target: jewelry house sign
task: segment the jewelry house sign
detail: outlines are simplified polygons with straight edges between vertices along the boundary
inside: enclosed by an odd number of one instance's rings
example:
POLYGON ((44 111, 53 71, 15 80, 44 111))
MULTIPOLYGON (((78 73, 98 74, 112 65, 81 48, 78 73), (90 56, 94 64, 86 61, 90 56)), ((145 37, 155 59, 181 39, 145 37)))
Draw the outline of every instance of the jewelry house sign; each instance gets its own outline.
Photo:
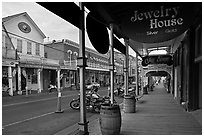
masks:
POLYGON ((139 4, 135 4, 135 9, 134 7, 127 11, 125 16, 121 19, 122 21, 121 25, 123 33, 128 36, 132 39, 139 42, 148 43, 154 43, 166 41, 174 38, 180 35, 185 32, 188 28, 189 24, 193 21, 193 13, 194 13, 191 9, 193 5, 190 3, 154 3, 151 5, 147 3, 141 3, 143 4, 137 3, 139 4))

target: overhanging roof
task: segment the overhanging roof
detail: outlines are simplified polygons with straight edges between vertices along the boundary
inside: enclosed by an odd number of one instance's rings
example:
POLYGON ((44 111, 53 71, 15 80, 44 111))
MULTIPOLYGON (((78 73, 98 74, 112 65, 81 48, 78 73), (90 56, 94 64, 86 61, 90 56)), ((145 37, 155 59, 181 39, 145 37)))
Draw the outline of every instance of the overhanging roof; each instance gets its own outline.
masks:
MULTIPOLYGON (((191 24, 198 13, 202 11, 202 2, 84 2, 85 7, 90 11, 95 13, 100 16, 97 18, 107 27, 109 27, 110 23, 114 23, 114 34, 119 38, 125 38, 129 39, 129 44, 132 49, 136 52, 140 53, 141 55, 145 56, 148 48, 159 47, 170 46, 170 52, 174 52, 175 45, 179 43, 185 35, 187 30, 191 24), (146 25, 151 22, 152 24, 146 25), (147 29, 151 28, 150 31, 147 29), (159 23, 157 22, 162 21, 159 23), (164 27, 162 26, 167 25, 164 27)), ((63 3, 65 2, 46 2, 41 2, 37 4, 39 4, 71 23, 77 27, 79 27, 79 18, 80 14, 78 6, 71 2, 63 3)), ((115 48, 121 52, 121 49, 126 49, 119 41, 119 46, 115 48)))
MULTIPOLYGON (((38 2, 38 4, 42 6, 55 14, 69 22, 73 25, 78 28, 80 28, 80 8, 73 2, 38 2)), ((114 36, 114 42, 113 40, 115 47, 113 47, 122 53, 125 54, 125 52, 126 50, 124 45, 114 36)), ((100 42, 103 42, 103 40, 101 37, 99 43, 100 42)), ((96 27, 94 31, 98 29, 96 27)), ((105 26, 103 27, 109 27, 107 26, 103 25, 105 26)), ((103 46, 107 46, 109 45, 105 45, 103 46)), ((95 46, 97 45, 92 45, 95 46)), ((102 21, 104 21, 103 19, 102 21)), ((102 36, 98 36, 100 37, 102 36)), ((101 48, 103 48, 102 46, 101 48)))
POLYGON ((170 46, 172 50, 169 52, 174 52, 175 45, 179 43, 182 39, 186 33, 185 33, 195 18, 198 13, 202 11, 202 2, 86 2, 85 5, 90 11, 97 12, 103 19, 107 25, 111 23, 115 23, 114 33, 120 38, 128 38, 130 42, 130 45, 133 50, 138 52, 145 57, 147 48, 170 46), (156 21, 153 19, 157 19, 157 24, 161 20, 159 25, 162 26, 162 23, 166 22, 167 27, 165 28, 163 27, 160 35, 156 35, 157 33, 159 34, 160 32, 158 25, 153 29, 145 29, 150 26, 150 22, 156 21), (176 25, 170 22, 175 22, 175 18, 178 24, 176 25), (149 24, 148 25, 144 26, 144 24, 149 24))

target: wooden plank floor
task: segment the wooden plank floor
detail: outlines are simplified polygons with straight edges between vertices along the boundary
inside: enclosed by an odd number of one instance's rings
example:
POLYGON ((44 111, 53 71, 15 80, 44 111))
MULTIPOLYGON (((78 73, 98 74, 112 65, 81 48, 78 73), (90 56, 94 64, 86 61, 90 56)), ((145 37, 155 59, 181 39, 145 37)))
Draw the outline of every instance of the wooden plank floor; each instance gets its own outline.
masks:
POLYGON ((155 87, 153 92, 151 92, 147 95, 144 95, 137 104, 136 107, 136 113, 124 113, 122 110, 122 121, 121 134, 124 135, 201 135, 202 133, 202 127, 195 119, 191 114, 187 112, 178 104, 176 102, 173 98, 173 95, 167 93, 164 88, 162 84, 158 85, 160 86, 155 87))

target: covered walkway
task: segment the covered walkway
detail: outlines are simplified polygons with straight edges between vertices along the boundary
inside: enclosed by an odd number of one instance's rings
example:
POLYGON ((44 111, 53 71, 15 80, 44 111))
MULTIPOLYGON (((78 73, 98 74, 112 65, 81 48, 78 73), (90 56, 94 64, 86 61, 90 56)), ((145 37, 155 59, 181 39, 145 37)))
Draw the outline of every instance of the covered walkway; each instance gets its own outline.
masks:
MULTIPOLYGON (((202 127, 200 123, 188 112, 187 112, 174 100, 172 95, 167 93, 163 86, 163 84, 159 84, 159 85, 155 87, 153 92, 151 92, 147 95, 145 95, 137 102, 136 113, 124 113, 121 108, 122 118, 121 135, 201 135, 202 133, 202 127)), ((99 122, 97 118, 96 120, 90 121, 89 126, 89 133, 97 135, 101 134, 100 129, 99 122)))

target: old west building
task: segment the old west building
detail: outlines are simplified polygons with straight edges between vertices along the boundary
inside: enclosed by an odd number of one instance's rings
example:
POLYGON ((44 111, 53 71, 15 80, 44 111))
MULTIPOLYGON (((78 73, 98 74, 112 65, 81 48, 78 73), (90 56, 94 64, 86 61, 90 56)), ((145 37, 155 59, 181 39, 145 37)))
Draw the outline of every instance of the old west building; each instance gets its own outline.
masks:
POLYGON ((173 89, 175 89, 171 92, 174 94, 175 99, 177 99, 179 103, 184 105, 184 108, 188 111, 198 110, 198 109, 202 110, 202 20, 201 9, 199 9, 198 13, 199 13, 196 17, 196 18, 190 27, 185 33, 181 42, 177 47, 173 56, 174 57, 173 72, 173 89))
MULTIPOLYGON (((63 87, 78 86, 79 80, 77 65, 77 59, 79 52, 79 45, 76 43, 72 41, 66 39, 62 39, 64 40, 55 41, 45 44, 45 53, 47 56, 47 58, 58 60, 59 60, 61 72, 61 86, 63 87)), ((109 83, 109 67, 108 62, 109 56, 100 54, 92 49, 86 48, 87 68, 86 66, 86 83, 89 84, 87 83, 97 82, 104 86, 109 83)))
MULTIPOLYGON (((39 93, 48 89, 49 84, 56 85, 57 81, 57 71, 60 71, 61 75, 61 87, 79 86, 75 83, 79 83, 78 75, 77 62, 78 52, 79 48, 78 44, 69 40, 55 41, 44 45, 44 40, 45 36, 43 33, 31 18, 26 12, 6 17, 2 19, 2 82, 3 92, 8 90, 10 95, 17 94, 22 94, 26 89, 36 91, 39 93)), ((86 70, 86 83, 98 82, 101 86, 105 86, 109 85, 110 80, 109 63, 109 54, 103 55, 92 49, 86 48, 87 65, 86 70)), ((121 53, 115 52, 115 63, 115 83, 122 83, 123 79, 123 75, 124 57, 121 53)))
MULTIPOLYGON (((45 46, 45 52, 46 58, 50 59, 59 60, 60 66, 61 82, 61 87, 66 88, 64 87, 78 86, 79 80, 79 74, 77 66, 77 59, 79 52, 79 45, 76 43, 72 41, 67 39, 63 39, 63 40, 54 41, 46 43, 45 46)), ((92 83, 95 82, 99 83, 102 86, 106 86, 110 84, 109 60, 109 53, 105 54, 106 55, 101 54, 94 50, 89 48, 86 48, 85 53, 87 60, 87 64, 85 76, 85 80, 86 84, 92 83)), ((124 65, 124 55, 118 52, 115 52, 115 79, 114 79, 116 84, 121 83, 123 83, 124 78, 123 73, 124 73, 123 69, 124 65)), ((135 74, 135 67, 136 61, 135 61, 133 56, 130 56, 130 65, 129 69, 131 70, 129 74, 130 77, 133 77, 135 74)))
POLYGON ((2 34, 2 75, 3 87, 9 87, 9 93, 12 97, 13 93, 22 94, 22 91, 26 89, 38 91, 36 92, 40 93, 44 88, 43 73, 43 69, 49 68, 53 68, 59 67, 59 62, 55 60, 51 60, 44 58, 44 48, 43 44, 45 36, 43 33, 27 13, 25 12, 22 13, 6 17, 2 19, 2 29, 3 27, 2 34))

